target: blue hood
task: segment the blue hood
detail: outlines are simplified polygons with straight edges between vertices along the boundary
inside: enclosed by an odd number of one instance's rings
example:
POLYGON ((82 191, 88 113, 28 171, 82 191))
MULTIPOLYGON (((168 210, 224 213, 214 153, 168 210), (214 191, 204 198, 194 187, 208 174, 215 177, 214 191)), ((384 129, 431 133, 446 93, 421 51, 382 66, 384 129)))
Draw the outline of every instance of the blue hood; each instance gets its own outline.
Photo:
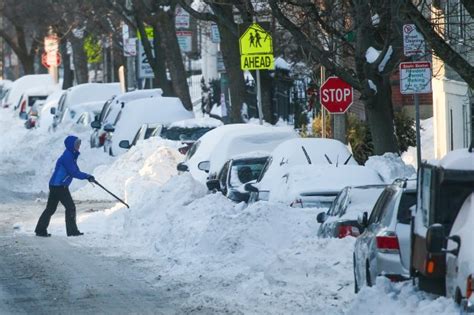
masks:
POLYGON ((69 136, 65 139, 64 143, 67 150, 73 153, 77 152, 74 148, 75 142, 78 138, 75 136, 69 136))

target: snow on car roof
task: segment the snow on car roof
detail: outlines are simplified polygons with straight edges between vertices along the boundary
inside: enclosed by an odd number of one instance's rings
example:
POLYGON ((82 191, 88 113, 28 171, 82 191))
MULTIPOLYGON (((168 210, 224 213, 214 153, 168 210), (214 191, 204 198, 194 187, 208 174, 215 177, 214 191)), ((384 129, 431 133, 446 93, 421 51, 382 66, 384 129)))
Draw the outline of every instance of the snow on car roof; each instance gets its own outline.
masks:
POLYGON ((67 97, 66 99, 67 107, 75 106, 83 103, 97 101, 105 101, 115 95, 121 94, 121 89, 119 83, 85 83, 72 87, 67 90, 67 97))
POLYGON ((259 158, 263 158, 271 156, 269 151, 256 150, 258 151, 252 151, 235 155, 231 157, 231 158, 235 160, 238 159, 244 159, 259 158))
POLYGON ((149 97, 153 97, 162 96, 163 92, 162 89, 146 89, 144 90, 137 90, 120 94, 116 96, 115 101, 119 102, 127 102, 138 99, 149 97))
POLYGON ((25 75, 14 81, 11 87, 7 102, 11 106, 15 106, 19 101, 23 93, 27 90, 32 86, 37 86, 38 88, 42 87, 43 88, 47 88, 50 86, 55 86, 51 75, 47 74, 42 74, 40 75, 25 75))
POLYGON ((217 119, 208 117, 204 117, 202 118, 196 118, 183 120, 171 123, 168 127, 169 128, 216 128, 223 125, 223 122, 217 119))
POLYGON ((223 138, 218 144, 218 150, 213 151, 210 156, 210 160, 211 164, 209 173, 218 172, 220 169, 229 158, 238 154, 241 154, 258 150, 270 152, 283 141, 297 137, 297 135, 294 131, 290 131, 275 127, 269 127, 261 126, 261 128, 255 130, 252 128, 245 129, 238 133, 232 133, 223 138))
POLYGON ((270 201, 292 201, 294 198, 303 194, 312 194, 320 192, 331 193, 337 193, 347 186, 371 185, 384 183, 379 174, 374 170, 367 167, 356 165, 342 165, 338 166, 327 164, 314 164, 310 165, 298 165, 288 168, 280 178, 275 178, 270 193, 270 201))
POLYGON ((460 149, 449 152, 446 156, 442 158, 439 162, 439 166, 445 169, 460 170, 474 170, 474 151, 469 153, 468 149, 460 149))
POLYGON ((58 85, 47 85, 49 86, 39 87, 35 87, 25 90, 24 95, 35 96, 37 95, 42 96, 47 96, 61 89, 60 88, 58 85))

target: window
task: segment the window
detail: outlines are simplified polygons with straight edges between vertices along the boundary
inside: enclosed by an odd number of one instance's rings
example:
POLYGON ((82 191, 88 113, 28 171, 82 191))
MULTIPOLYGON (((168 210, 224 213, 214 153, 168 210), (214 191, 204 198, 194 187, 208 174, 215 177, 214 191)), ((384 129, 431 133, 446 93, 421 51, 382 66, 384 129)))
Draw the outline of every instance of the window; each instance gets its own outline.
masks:
POLYGON ((424 226, 427 227, 429 226, 429 219, 428 221, 429 216, 431 200, 430 191, 431 188, 432 170, 431 168, 425 168, 422 170, 421 189, 421 208, 424 226))
POLYGON ((185 160, 186 161, 187 161, 192 158, 192 157, 196 152, 198 148, 199 147, 201 142, 200 141, 196 141, 191 147, 187 153, 185 160))
POLYGON ((258 182, 260 182, 264 176, 266 172, 267 172, 271 165, 273 160, 271 156, 267 161, 263 168, 259 177, 257 181, 258 182))
POLYGON ((218 179, 223 193, 225 196, 227 193, 227 179, 229 167, 231 161, 229 161, 225 163, 220 172, 218 175, 218 179))
POLYGON ((410 208, 414 205, 416 204, 416 193, 414 192, 404 192, 401 197, 398 209, 397 218, 398 222, 402 223, 403 224, 410 224, 411 220, 411 213, 410 208))
POLYGON ((375 204, 372 212, 370 215, 368 223, 371 224, 379 222, 382 212, 391 194, 389 188, 386 188, 380 196, 375 204))

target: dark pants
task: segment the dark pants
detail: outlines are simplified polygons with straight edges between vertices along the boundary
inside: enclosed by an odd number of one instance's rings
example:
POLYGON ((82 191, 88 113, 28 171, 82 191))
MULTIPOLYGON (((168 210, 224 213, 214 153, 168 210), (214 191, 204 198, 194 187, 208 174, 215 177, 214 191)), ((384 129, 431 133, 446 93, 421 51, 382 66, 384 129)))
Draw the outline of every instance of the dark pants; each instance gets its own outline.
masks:
POLYGON ((72 235, 78 233, 78 229, 76 223, 76 208, 73 200, 67 186, 50 186, 50 191, 47 203, 46 208, 40 217, 35 230, 36 233, 46 233, 51 217, 55 212, 57 208, 59 201, 65 208, 65 213, 66 229, 67 235, 72 235))

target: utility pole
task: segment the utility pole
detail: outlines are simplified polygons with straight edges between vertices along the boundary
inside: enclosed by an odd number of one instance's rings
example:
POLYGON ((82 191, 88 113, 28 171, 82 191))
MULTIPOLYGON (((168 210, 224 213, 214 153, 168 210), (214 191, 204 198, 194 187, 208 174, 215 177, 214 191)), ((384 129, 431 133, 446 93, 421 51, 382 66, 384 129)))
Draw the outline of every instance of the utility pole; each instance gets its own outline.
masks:
MULTIPOLYGON (((127 61, 126 68, 126 91, 132 91, 137 89, 136 74, 136 56, 131 56, 127 55, 126 60, 127 61)), ((136 44, 136 39, 135 32, 130 32, 128 25, 124 24, 123 27, 126 27, 126 31, 124 31, 124 35, 126 35, 127 41, 131 41, 135 40, 136 44)), ((127 11, 131 11, 133 9, 132 0, 126 0, 126 7, 127 11)))

